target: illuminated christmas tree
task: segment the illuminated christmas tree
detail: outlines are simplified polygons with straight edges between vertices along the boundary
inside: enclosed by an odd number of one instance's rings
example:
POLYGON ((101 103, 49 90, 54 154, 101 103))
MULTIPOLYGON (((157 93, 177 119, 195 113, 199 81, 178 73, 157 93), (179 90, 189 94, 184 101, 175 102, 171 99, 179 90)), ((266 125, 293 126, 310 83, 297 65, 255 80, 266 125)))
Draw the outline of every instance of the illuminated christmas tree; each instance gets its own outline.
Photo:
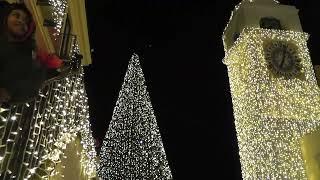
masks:
POLYGON ((150 99, 145 85, 145 81, 138 57, 135 53, 131 59, 124 80, 114 112, 100 152, 100 166, 98 172, 98 176, 103 179, 136 179, 143 180, 147 179, 158 180, 172 179, 171 172, 166 157, 165 152, 150 99))

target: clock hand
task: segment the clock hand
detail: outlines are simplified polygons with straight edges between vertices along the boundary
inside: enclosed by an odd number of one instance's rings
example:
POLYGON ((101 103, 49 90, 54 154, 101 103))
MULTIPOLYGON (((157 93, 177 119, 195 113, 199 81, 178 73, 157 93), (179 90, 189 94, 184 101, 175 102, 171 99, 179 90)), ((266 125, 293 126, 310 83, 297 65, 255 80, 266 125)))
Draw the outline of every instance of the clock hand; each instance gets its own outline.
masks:
POLYGON ((285 45, 283 48, 282 54, 283 52, 282 56, 282 60, 280 64, 281 69, 282 68, 284 63, 286 51, 287 46, 285 45))

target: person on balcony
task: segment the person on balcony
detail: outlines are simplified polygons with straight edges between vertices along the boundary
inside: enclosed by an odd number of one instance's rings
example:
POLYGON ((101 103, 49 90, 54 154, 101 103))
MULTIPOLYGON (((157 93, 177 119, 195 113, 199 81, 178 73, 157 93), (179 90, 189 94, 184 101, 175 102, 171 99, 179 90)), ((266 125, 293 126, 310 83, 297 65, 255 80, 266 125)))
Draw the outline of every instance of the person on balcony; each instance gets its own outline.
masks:
POLYGON ((61 68, 64 63, 59 57, 54 54, 48 54, 45 52, 37 49, 34 38, 35 26, 31 13, 24 4, 19 4, 15 3, 11 4, 2 2, 2 7, 6 7, 1 10, 2 19, 0 17, 2 27, 0 29, 0 105, 3 103, 13 104, 22 103, 32 99, 37 96, 40 88, 45 81, 53 76, 57 76, 56 69, 61 68))

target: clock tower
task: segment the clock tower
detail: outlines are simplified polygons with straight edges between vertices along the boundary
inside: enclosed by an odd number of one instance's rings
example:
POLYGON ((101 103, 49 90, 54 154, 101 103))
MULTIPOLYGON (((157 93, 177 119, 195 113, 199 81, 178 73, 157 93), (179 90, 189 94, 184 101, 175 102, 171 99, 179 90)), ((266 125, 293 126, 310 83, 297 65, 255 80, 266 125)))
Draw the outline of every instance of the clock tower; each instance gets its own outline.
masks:
POLYGON ((223 40, 225 51, 225 57, 222 62, 227 66, 235 120, 242 173, 243 179, 312 179, 307 166, 305 151, 302 145, 303 138, 315 132, 320 126, 320 94, 307 46, 308 34, 303 32, 298 15, 298 11, 295 7, 281 4, 274 0, 244 0, 236 6, 226 27, 223 34, 223 40))

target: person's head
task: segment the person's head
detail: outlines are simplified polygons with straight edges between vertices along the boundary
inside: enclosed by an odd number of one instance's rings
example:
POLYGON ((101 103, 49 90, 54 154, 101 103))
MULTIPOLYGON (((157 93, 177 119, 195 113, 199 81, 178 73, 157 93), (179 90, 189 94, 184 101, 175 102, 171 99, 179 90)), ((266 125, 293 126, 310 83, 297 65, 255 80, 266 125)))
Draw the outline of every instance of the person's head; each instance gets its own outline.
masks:
POLYGON ((14 39, 17 40, 23 40, 27 38, 26 36, 29 36, 32 29, 31 24, 32 20, 32 16, 31 14, 24 4, 20 4, 14 3, 9 7, 3 22, 4 27, 4 31, 9 37, 14 39))

